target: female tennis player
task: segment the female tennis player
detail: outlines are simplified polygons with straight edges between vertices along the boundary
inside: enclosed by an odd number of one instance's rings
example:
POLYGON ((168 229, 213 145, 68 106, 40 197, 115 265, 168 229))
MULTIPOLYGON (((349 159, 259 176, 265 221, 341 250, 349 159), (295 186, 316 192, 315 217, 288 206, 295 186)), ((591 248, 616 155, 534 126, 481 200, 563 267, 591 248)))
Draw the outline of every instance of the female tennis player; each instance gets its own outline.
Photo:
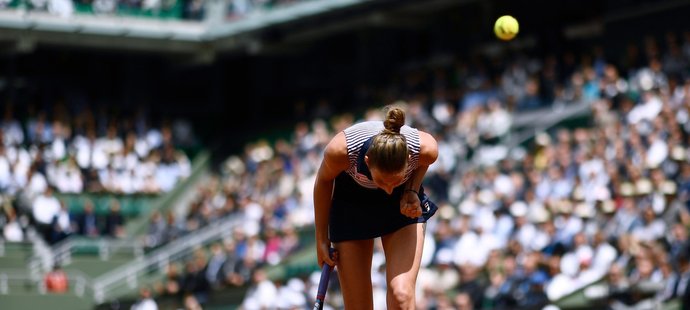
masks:
POLYGON ((318 263, 334 266, 337 261, 338 275, 343 295, 345 309, 373 309, 371 270, 374 239, 381 236, 386 261, 387 295, 387 309, 415 309, 415 286, 421 260, 426 221, 436 212, 436 206, 428 200, 421 185, 428 167, 438 158, 437 142, 431 135, 405 125, 405 113, 401 108, 388 108, 384 121, 369 121, 356 124, 339 133, 329 142, 324 151, 324 158, 317 174, 314 191, 316 236, 318 263), (332 245, 336 251, 333 259, 329 255, 329 249, 332 245))

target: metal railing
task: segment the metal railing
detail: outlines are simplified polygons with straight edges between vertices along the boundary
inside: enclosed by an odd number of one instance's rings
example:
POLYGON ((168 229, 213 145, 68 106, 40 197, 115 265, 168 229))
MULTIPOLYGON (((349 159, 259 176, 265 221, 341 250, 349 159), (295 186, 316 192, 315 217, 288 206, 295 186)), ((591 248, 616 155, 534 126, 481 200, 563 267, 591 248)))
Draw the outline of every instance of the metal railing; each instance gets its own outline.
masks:
MULTIPOLYGON (((12 293, 12 287, 21 286, 25 290, 26 284, 29 283, 33 285, 38 293, 43 294, 47 294, 47 289, 43 280, 43 276, 34 274, 21 269, 0 269, 0 295, 6 295, 12 293)), ((66 272, 69 286, 78 297, 87 297, 93 295, 93 281, 88 275, 76 270, 68 270, 66 272)))
POLYGON ((135 258, 139 258, 144 255, 144 250, 143 245, 135 240, 106 239, 102 238, 98 239, 80 238, 71 238, 55 246, 52 251, 55 261, 65 264, 71 263, 72 252, 80 248, 96 248, 99 256, 101 260, 106 261, 110 259, 112 255, 120 253, 131 253, 135 258))
POLYGON ((122 286, 126 285, 131 289, 138 287, 137 278, 143 275, 153 268, 163 269, 172 261, 182 258, 192 252, 197 246, 228 237, 232 234, 233 229, 241 222, 240 216, 231 216, 219 220, 208 225, 198 230, 193 233, 180 238, 155 251, 148 254, 98 277, 93 282, 94 300, 99 303, 109 300, 114 290, 122 286))

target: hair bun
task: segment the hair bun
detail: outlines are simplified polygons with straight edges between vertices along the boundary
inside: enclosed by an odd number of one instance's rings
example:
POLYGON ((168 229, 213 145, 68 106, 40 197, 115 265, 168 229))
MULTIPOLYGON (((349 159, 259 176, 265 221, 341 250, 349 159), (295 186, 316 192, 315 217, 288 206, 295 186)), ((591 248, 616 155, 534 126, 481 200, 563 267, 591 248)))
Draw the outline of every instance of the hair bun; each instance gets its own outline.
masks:
POLYGON ((401 128, 405 123, 405 112, 401 108, 393 107, 387 110, 386 117, 384 121, 384 127, 386 131, 393 133, 399 134, 401 128))

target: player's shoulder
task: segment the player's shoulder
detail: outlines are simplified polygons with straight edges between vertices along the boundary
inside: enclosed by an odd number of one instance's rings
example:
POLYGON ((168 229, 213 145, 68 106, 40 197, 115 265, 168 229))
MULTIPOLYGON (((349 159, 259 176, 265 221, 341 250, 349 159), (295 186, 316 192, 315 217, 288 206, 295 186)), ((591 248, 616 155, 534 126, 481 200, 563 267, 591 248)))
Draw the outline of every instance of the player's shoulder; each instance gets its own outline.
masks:
POLYGON ((344 132, 340 132, 335 135, 324 149, 324 163, 326 167, 332 171, 342 171, 346 169, 349 165, 349 161, 346 141, 344 132))
POLYGON ((324 152, 324 156, 326 156, 335 159, 343 157, 347 158, 347 143, 345 134, 342 130, 332 138, 325 148, 324 152))
POLYGON ((420 144, 420 161, 426 164, 431 164, 437 159, 438 155, 438 145, 436 139, 430 134, 424 131, 419 130, 420 144))

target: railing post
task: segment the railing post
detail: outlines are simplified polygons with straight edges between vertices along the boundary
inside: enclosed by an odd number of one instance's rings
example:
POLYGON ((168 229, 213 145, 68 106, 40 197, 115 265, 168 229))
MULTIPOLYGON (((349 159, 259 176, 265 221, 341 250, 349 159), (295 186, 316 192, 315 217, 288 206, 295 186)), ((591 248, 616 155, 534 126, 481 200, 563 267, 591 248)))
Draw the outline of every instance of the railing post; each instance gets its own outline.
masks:
POLYGON ((106 261, 109 259, 109 248, 107 244, 102 239, 101 242, 99 244, 99 256, 101 260, 106 261))
POLYGON ((161 270, 165 270, 169 263, 169 257, 165 255, 158 255, 158 268, 161 270))
POLYGON ((137 278, 136 274, 137 274, 135 270, 131 270, 131 268, 128 272, 127 279, 128 286, 133 289, 137 287, 137 278))
POLYGON ((4 274, 0 274, 0 294, 6 295, 7 294, 8 294, 9 289, 8 282, 8 278, 7 274, 3 273, 4 274))
POLYGON ((103 288, 99 285, 94 285, 94 300, 98 303, 102 303, 104 300, 104 292, 103 288))
POLYGON ((44 281, 38 281, 38 290, 40 294, 46 294, 47 290, 47 289, 46 285, 44 281))
POLYGON ((80 297, 81 297, 84 295, 85 287, 85 281, 81 276, 76 278, 75 291, 76 295, 80 297))
POLYGON ((137 259, 139 259, 144 256, 144 252, 143 247, 138 244, 134 246, 134 254, 137 259))

